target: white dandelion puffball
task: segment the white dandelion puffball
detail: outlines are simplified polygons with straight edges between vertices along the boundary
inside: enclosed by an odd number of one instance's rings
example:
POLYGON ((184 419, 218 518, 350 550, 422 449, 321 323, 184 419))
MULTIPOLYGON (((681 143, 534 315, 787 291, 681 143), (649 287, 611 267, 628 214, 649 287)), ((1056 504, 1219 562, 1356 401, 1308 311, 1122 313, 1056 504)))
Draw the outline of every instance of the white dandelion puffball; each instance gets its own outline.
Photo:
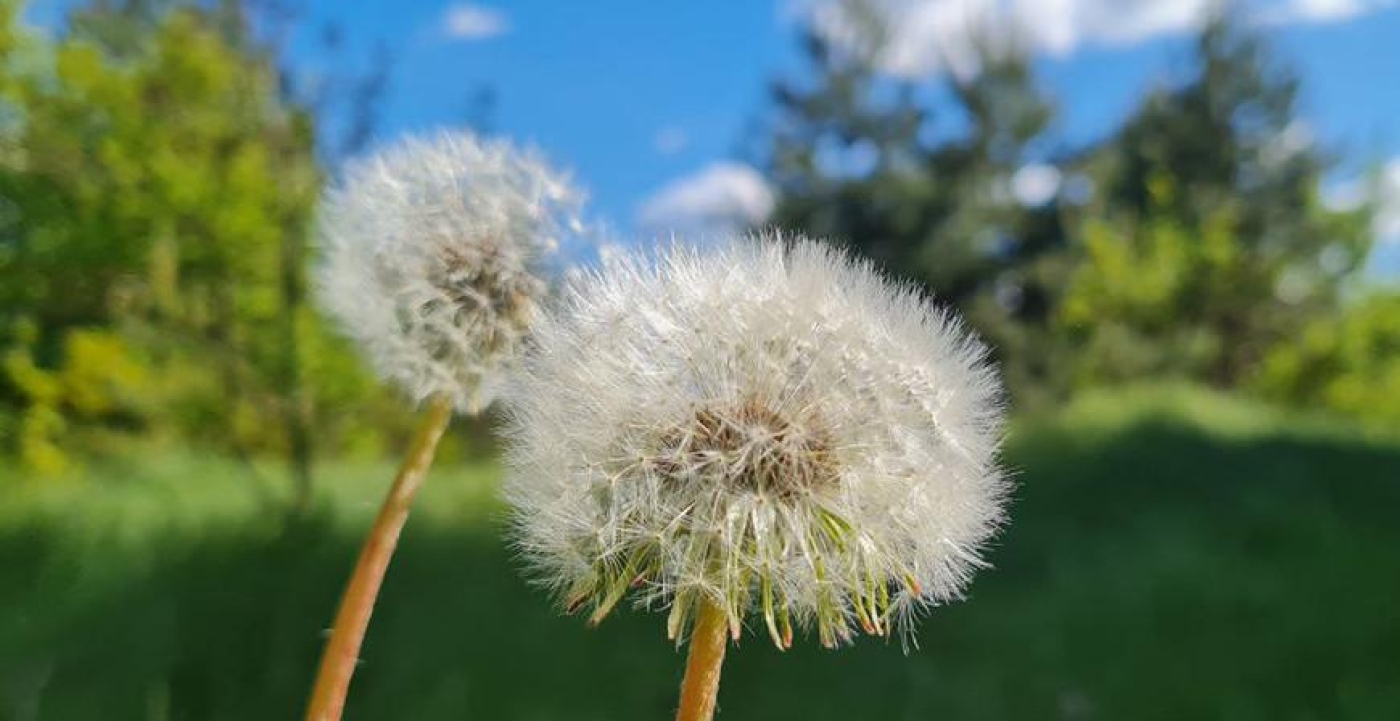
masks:
POLYGON ((540 265, 558 245, 560 234, 576 227, 581 195, 539 157, 500 141, 485 141, 465 132, 443 132, 430 139, 410 139, 347 165, 342 181, 326 193, 319 209, 319 246, 318 289, 322 305, 363 348, 376 370, 417 401, 436 396, 448 398, 460 412, 474 412, 491 400, 501 384, 501 371, 513 361, 548 289, 540 265))
POLYGON ((596 624, 630 591, 643 607, 669 606, 668 634, 679 640, 702 601, 722 608, 735 638, 751 613, 782 649, 791 644, 793 627, 815 627, 823 645, 848 642, 856 629, 879 636, 906 630, 917 611, 958 597, 982 561, 978 553, 1001 525, 1009 485, 998 465, 1002 408, 1001 385, 981 343, 914 289, 892 283, 864 262, 815 241, 742 238, 710 251, 671 249, 653 259, 623 258, 574 280, 539 324, 508 400, 510 473, 504 490, 513 510, 517 543, 543 583, 557 592, 568 612, 587 606, 596 624))

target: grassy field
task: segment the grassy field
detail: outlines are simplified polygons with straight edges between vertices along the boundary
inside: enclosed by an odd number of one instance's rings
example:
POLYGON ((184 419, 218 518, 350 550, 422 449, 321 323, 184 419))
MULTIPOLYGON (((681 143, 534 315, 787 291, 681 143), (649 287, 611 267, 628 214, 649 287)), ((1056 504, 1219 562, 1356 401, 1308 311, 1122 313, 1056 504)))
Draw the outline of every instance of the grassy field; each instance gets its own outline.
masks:
MULTIPOLYGON (((996 568, 977 579, 969 602, 942 608, 921 625, 919 651, 867 640, 839 652, 823 651, 809 638, 784 655, 753 634, 731 655, 721 695, 721 719, 747 719, 1400 719, 1400 445, 1371 441, 1317 421, 1290 420, 1265 409, 1198 393, 1157 391, 1088 399, 1060 414, 1017 424, 1007 456, 1020 477, 1012 524, 992 555, 996 568)), ((272 720, 297 718, 341 584, 391 468, 326 467, 318 514, 294 525, 229 462, 161 457, 41 488, 0 476, 0 719, 272 720)), ((560 618, 541 595, 522 582, 500 537, 501 511, 492 499, 495 467, 441 466, 432 476, 390 574, 351 697, 349 719, 663 719, 670 715, 683 658, 665 641, 662 617, 626 612, 590 632, 579 619, 560 618)))

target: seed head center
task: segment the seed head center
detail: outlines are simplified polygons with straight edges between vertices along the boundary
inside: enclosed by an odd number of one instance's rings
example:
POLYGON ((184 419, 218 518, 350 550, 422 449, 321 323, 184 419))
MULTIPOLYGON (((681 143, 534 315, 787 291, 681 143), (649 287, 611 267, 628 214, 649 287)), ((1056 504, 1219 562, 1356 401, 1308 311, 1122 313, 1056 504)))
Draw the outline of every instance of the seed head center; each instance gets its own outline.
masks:
POLYGON ((663 473, 679 480, 723 483, 733 489, 774 495, 781 498, 790 498, 807 491, 834 483, 838 473, 829 438, 810 419, 797 423, 765 404, 751 399, 731 406, 707 406, 697 410, 690 422, 672 433, 666 444, 665 461, 659 465, 663 473))
POLYGON ((523 333, 527 328, 538 292, 536 279, 525 273, 511 272, 506 268, 498 248, 492 243, 482 243, 479 258, 473 262, 463 253, 449 246, 439 251, 441 261, 434 283, 450 300, 453 306, 457 325, 465 325, 488 318, 492 319, 484 328, 490 332, 485 344, 491 348, 504 337, 498 338, 507 326, 517 333, 523 333))

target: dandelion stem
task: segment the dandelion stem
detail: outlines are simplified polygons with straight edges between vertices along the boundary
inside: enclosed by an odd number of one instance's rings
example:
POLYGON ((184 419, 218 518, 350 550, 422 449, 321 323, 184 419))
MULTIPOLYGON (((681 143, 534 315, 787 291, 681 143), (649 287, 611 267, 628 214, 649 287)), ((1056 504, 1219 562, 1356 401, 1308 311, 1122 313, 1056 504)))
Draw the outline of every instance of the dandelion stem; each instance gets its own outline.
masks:
POLYGON ((709 721, 713 718, 716 706, 720 675, 729 635, 728 619, 724 609, 708 599, 701 602, 691 634, 689 656, 681 690, 680 704, 675 721, 709 721))
POLYGON ((437 445, 452 416, 452 406, 450 400, 439 397, 430 401, 426 416, 414 436, 410 450, 398 472, 368 535, 344 593, 324 652, 306 716, 307 721, 338 721, 342 715, 351 679, 359 659, 359 653, 381 584, 418 489, 433 460, 437 445))

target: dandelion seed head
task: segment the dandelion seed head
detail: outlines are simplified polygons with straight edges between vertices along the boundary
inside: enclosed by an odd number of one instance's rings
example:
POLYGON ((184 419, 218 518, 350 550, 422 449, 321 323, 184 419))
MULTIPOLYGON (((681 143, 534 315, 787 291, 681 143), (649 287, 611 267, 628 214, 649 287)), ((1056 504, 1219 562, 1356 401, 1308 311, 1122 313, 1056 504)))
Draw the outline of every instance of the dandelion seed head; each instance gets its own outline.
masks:
POLYGON ((794 628, 812 627, 826 646, 847 642, 858 629, 877 636, 906 631, 918 611, 959 597, 981 561, 980 551, 1001 524, 1008 484, 997 463, 1002 408, 1000 383, 982 345, 950 315, 910 288, 893 284, 863 262, 815 241, 769 237, 739 239, 706 251, 673 248, 652 259, 621 256, 574 280, 540 323, 510 398, 507 497, 513 508, 517 543, 542 582, 554 589, 569 611, 587 608, 596 623, 629 593, 640 606, 668 608, 670 635, 679 638, 702 600, 724 608, 734 635, 748 622, 763 628, 780 648, 791 644, 794 628))
POLYGON ((513 362, 548 290, 542 264, 559 246, 561 234, 578 231, 581 193, 537 155, 501 141, 486 141, 464 132, 443 132, 429 139, 409 139, 346 166, 343 179, 325 194, 319 210, 317 283, 320 303, 361 346, 376 370, 418 402, 434 395, 450 398, 459 411, 472 412, 490 402, 501 386, 504 371, 513 362))

